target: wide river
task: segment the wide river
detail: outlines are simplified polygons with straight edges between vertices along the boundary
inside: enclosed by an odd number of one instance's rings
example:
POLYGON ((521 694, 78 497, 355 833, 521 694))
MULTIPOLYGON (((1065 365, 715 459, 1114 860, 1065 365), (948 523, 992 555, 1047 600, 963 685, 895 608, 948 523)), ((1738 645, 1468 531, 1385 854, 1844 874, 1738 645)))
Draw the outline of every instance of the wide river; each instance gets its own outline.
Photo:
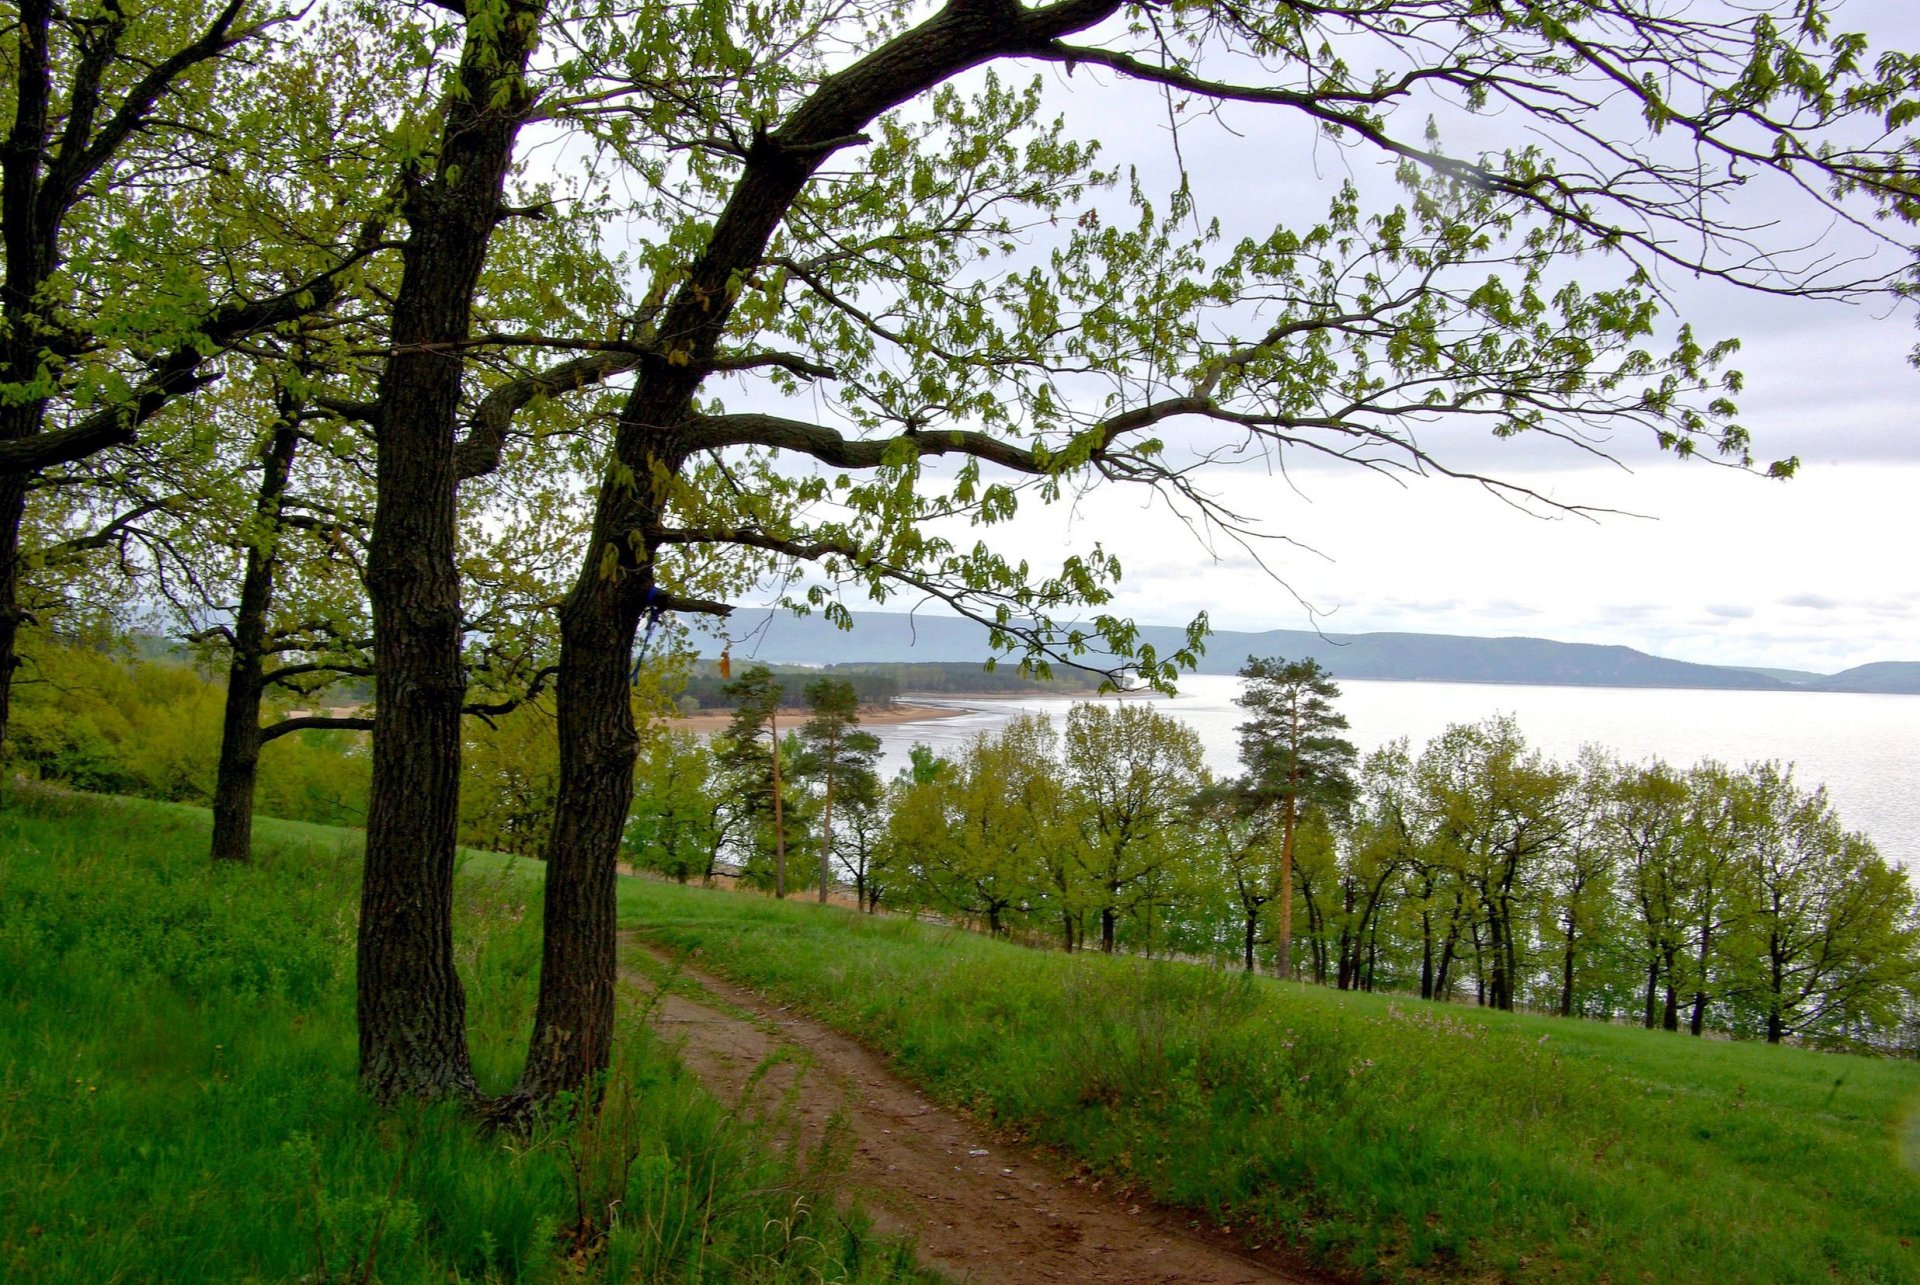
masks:
MULTIPOLYGON (((1868 833, 1884 855, 1903 864, 1920 867, 1920 696, 1711 690, 1538 686, 1344 680, 1338 706, 1351 722, 1350 737, 1363 754, 1396 737, 1408 737, 1416 750, 1451 724, 1512 713, 1531 744, 1553 756, 1571 761, 1583 743, 1597 743, 1632 761, 1659 756, 1681 767, 1709 756, 1736 765, 1770 758, 1792 763, 1802 786, 1824 784, 1845 825, 1868 833)), ((883 776, 904 765, 909 746, 921 741, 944 753, 1028 710, 1062 718, 1073 699, 927 698, 922 702, 966 709, 956 717, 871 728, 881 737, 883 776)), ((1176 698, 1126 696, 1112 699, 1153 699, 1157 707, 1191 725, 1201 738, 1210 768, 1223 775, 1238 770, 1236 726, 1245 716, 1232 701, 1241 680, 1225 676, 1190 676, 1176 698)))

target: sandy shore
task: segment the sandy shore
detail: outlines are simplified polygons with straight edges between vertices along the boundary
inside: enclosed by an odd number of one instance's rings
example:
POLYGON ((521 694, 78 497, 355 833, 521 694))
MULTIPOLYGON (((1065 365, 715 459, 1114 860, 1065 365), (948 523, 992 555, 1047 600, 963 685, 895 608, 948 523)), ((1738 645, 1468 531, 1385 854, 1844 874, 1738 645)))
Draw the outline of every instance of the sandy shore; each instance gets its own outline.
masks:
MULTIPOLYGON (((963 708, 922 704, 906 700, 899 700, 886 707, 863 707, 859 712, 859 720, 862 726, 896 725, 959 716, 970 712, 963 708)), ((706 734, 724 730, 732 719, 729 711, 713 710, 667 720, 665 725, 671 729, 706 734)), ((810 717, 811 710, 803 708, 782 708, 778 713, 778 722, 784 726, 796 728, 810 717)))

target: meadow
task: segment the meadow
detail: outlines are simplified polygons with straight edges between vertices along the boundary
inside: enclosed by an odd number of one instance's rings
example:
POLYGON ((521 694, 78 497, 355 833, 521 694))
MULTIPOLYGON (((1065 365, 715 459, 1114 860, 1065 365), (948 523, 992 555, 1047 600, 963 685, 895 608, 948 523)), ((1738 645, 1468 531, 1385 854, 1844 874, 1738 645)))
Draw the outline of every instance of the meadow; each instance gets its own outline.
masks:
MULTIPOLYGON (((863 1220, 832 1203, 833 1155, 801 1154, 748 1124, 694 1085, 636 1021, 622 1032, 620 1068, 597 1110, 558 1112, 521 1136, 489 1132, 450 1107, 377 1109, 356 1088, 352 962, 359 837, 355 832, 292 822, 261 821, 259 864, 214 870, 207 861, 208 813, 184 806, 13 786, 0 808, 0 1280, 43 1282, 172 1281, 870 1281, 922 1279, 907 1247, 871 1237, 863 1220)), ((503 858, 474 854, 460 879, 459 959, 468 989, 476 1069, 489 1089, 508 1088, 524 1048, 538 954, 539 883, 503 858)))
MULTIPOLYGON (((623 918, 653 950, 745 983, 860 1037, 934 1094, 1130 1194, 1192 1208, 1258 1245, 1284 1239, 1343 1276, 1396 1280, 1909 1281, 1920 1277, 1920 1065, 1331 991, 1193 965, 1031 950, 930 923, 628 878, 620 887, 623 918)), ((28 1280, 741 1281, 924 1279, 906 1246, 884 1241, 829 1199, 835 1157, 802 1153, 708 1098, 630 1013, 616 1079, 600 1109, 544 1120, 526 1137, 488 1132, 449 1108, 374 1109, 355 1088, 351 961, 357 834, 314 825, 262 821, 259 865, 215 870, 205 861, 206 813, 183 806, 14 787, 0 809, 0 1279, 28 1280)), ((537 946, 539 864, 473 852, 462 867, 459 947, 479 1072, 490 1089, 508 1087, 523 1046, 537 946)), ((630 963, 663 974, 674 966, 636 948, 630 963)))
POLYGON ((1257 1243, 1283 1237, 1338 1271, 1394 1280, 1909 1281, 1920 1275, 1920 1064, 1841 1055, 1308 987, 1199 966, 1030 950, 955 929, 661 884, 633 884, 627 905, 647 941, 810 1013, 890 1054, 899 1070, 937 1095, 1143 1195, 1200 1210, 1257 1243))

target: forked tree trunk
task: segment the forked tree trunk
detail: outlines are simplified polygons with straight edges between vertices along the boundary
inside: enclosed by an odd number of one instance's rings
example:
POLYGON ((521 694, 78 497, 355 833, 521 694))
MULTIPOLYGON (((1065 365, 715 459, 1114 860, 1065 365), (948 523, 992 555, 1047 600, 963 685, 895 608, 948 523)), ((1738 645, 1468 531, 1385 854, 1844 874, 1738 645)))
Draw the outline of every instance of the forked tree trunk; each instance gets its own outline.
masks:
POLYGON ((458 817, 461 711, 464 698, 459 580, 455 562, 455 431, 473 299, 519 128, 530 103, 523 76, 540 28, 538 0, 509 0, 497 22, 470 21, 458 76, 460 93, 450 93, 436 170, 408 193, 401 279, 393 314, 392 352, 382 377, 378 402, 377 504, 368 556, 367 582, 375 634, 376 702, 366 850, 358 944, 357 1000, 361 1080, 376 1099, 477 1097, 465 1035, 464 993, 453 957, 452 908, 458 817))

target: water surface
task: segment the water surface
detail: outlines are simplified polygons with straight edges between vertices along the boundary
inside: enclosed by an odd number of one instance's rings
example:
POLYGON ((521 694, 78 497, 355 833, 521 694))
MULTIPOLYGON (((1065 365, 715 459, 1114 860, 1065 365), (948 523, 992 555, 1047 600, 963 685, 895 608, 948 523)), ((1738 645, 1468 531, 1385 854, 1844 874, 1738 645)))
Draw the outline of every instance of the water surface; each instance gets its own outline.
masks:
MULTIPOLYGON (((1797 780, 1806 787, 1824 783, 1846 826, 1866 832, 1885 855, 1906 865, 1920 859, 1920 696, 1836 693, 1540 686, 1354 680, 1342 682, 1339 706, 1351 722, 1351 738, 1363 754, 1396 737, 1409 737, 1416 751, 1451 723, 1477 721, 1503 712, 1515 716, 1531 744, 1558 758, 1571 760, 1585 742, 1597 743, 1632 761, 1659 756, 1681 767, 1710 756, 1737 765, 1768 758, 1794 763, 1797 780)), ((951 753, 980 731, 996 728, 1023 711, 1062 718, 1073 699, 927 699, 926 703, 966 709, 957 717, 871 729, 882 738, 884 775, 905 764, 908 746, 918 741, 951 753)), ((1232 701, 1241 680, 1227 676, 1193 676, 1175 698, 1128 696, 1107 699, 1152 700, 1157 708, 1185 720, 1200 735, 1210 768, 1221 774, 1238 771, 1236 726, 1245 716, 1232 701)))

